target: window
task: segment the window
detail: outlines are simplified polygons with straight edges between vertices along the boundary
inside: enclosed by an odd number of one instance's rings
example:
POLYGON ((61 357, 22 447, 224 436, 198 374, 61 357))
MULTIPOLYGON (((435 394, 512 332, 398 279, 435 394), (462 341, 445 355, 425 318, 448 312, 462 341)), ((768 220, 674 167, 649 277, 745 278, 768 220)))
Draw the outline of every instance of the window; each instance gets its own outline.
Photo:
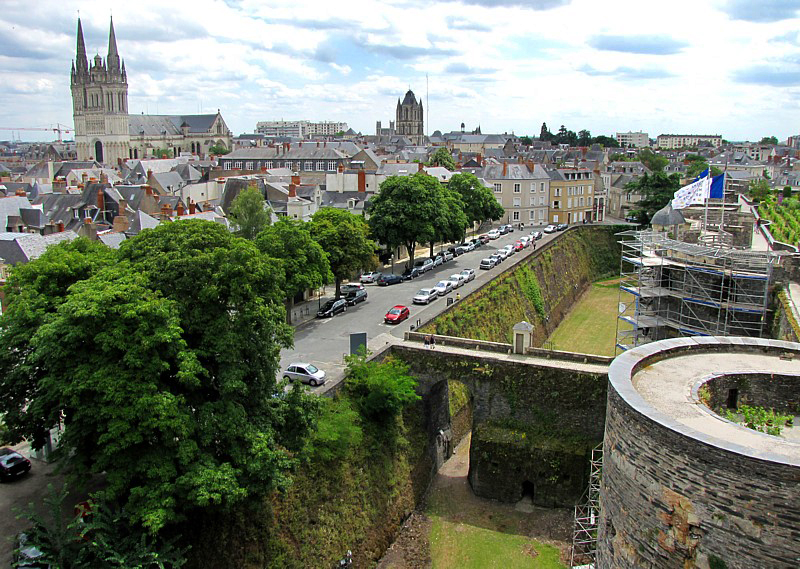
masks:
POLYGON ((541 221, 543 221, 545 212, 544 210, 538 210, 538 219, 541 221))
POLYGON ((540 184, 540 192, 545 192, 545 184, 546 183, 542 182, 540 184))
POLYGON ((270 160, 265 162, 265 166, 268 170, 269 169, 273 168, 273 162, 270 160))
POLYGON ((326 165, 325 161, 317 161, 316 166, 316 170, 319 171, 325 171, 326 165))
POLYGON ((556 200, 557 201, 553 201, 553 205, 552 208, 555 209, 560 209, 560 201, 556 200))
POLYGON ((253 162, 251 161, 249 161, 245 163, 245 169, 248 170, 252 170, 253 168, 253 162))
POLYGON ((539 204, 540 206, 544 206, 545 204, 545 198, 544 196, 540 196, 539 199, 539 204))
POLYGON ((559 221, 559 216, 558 214, 554 214, 553 217, 553 223, 558 223, 559 221))
POLYGON ((521 184, 519 183, 514 183, 514 193, 520 193, 521 191, 521 184))
POLYGON ((497 193, 501 193, 502 191, 502 185, 499 183, 495 183, 494 186, 494 192, 497 193))
POLYGON ((579 199, 579 207, 585 206, 584 205, 584 199, 585 198, 581 197, 579 199))
POLYGON ((554 196, 557 197, 561 197, 562 193, 562 189, 560 188, 556 188, 554 191, 554 196))
POLYGON ((536 211, 534 210, 529 210, 529 221, 535 221, 535 217, 536 211))
POLYGON ((226 170, 231 170, 232 166, 231 162, 229 161, 227 161, 223 163, 223 169, 226 170))
POLYGON ((521 205, 521 198, 516 197, 514 198, 513 199, 513 207, 520 207, 521 205))
POLYGON ((573 199, 570 197, 567 202, 567 208, 570 209, 573 207, 573 199))
POLYGON ((334 161, 328 161, 327 166, 327 171, 331 172, 335 172, 336 170, 336 162, 334 161))
POLYGON ((532 196, 530 199, 530 206, 532 207, 536 205, 536 198, 532 196))
POLYGON ((518 211, 514 211, 512 214, 512 220, 515 221, 519 221, 520 219, 520 212, 518 211))
POLYGON ((531 184, 531 193, 534 193, 536 190, 536 184, 537 183, 533 182, 531 184))
POLYGON ((235 161, 233 164, 233 168, 236 169, 241 169, 242 167, 242 162, 240 161, 235 161))
POLYGON ((305 161, 304 163, 303 170, 308 171, 312 171, 313 169, 313 162, 311 161, 305 161))

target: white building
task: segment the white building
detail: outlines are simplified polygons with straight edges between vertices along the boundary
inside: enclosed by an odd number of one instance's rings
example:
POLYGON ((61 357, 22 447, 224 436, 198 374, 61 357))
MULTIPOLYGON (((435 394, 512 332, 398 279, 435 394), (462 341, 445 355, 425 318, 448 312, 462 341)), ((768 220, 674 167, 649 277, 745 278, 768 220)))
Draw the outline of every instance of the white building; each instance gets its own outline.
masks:
POLYGON ((271 137, 307 138, 317 136, 332 136, 339 132, 346 132, 349 128, 347 124, 343 122, 327 121, 313 122, 306 120, 300 120, 296 121, 261 121, 257 123, 256 133, 271 137))
POLYGON ((626 132, 622 133, 618 132, 616 134, 616 139, 620 146, 624 148, 644 148, 650 146, 649 136, 648 133, 639 131, 640 132, 626 132))
POLYGON ((717 148, 722 145, 722 137, 719 135, 685 135, 663 134, 657 137, 656 146, 661 149, 675 149, 689 147, 697 147, 700 143, 708 144, 717 148))

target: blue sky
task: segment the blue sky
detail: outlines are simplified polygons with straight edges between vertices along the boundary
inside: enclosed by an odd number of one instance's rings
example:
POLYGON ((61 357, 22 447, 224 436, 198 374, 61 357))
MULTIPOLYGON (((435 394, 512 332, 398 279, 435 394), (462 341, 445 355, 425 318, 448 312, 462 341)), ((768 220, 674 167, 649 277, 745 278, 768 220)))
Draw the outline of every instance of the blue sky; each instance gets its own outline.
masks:
MULTIPOLYGON (((255 0, 124 1, 3 0, 0 16, 0 127, 48 127, 57 123, 72 125, 69 71, 74 54, 77 19, 80 10, 89 56, 107 51, 109 16, 113 13, 119 50, 128 70, 130 113, 190 114, 220 110, 234 133, 253 132, 259 120, 298 119, 343 121, 362 133, 373 134, 376 120, 393 121, 396 102, 409 87, 426 100, 426 131, 481 127, 483 132, 538 133, 543 121, 554 131, 562 124, 575 131, 585 128, 596 134, 644 130, 654 137, 662 133, 720 134, 730 140, 756 140, 771 134, 783 139, 800 131, 800 0, 674 0, 662 3, 608 0, 296 0, 292 2, 255 0)), ((23 140, 49 139, 49 132, 18 131, 23 140)), ((0 130, 0 140, 11 138, 11 131, 0 130)))

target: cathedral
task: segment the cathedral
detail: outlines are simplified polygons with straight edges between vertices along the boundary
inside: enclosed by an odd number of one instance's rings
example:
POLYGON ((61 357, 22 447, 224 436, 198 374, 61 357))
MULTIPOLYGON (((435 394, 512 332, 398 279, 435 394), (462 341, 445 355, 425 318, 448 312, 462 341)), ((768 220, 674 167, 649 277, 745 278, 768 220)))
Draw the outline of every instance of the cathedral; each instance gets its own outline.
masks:
POLYGON ((424 145, 425 141, 423 113, 423 106, 421 100, 418 103, 413 92, 410 89, 406 94, 402 102, 398 99, 396 114, 396 134, 410 139, 412 143, 419 146, 424 145))
POLYGON ((231 150, 232 134, 219 113, 204 115, 128 115, 128 88, 125 64, 118 52, 112 18, 109 31, 108 52, 105 60, 98 54, 93 59, 93 65, 89 67, 80 18, 77 30, 77 50, 71 73, 71 89, 73 104, 73 113, 78 160, 95 160, 101 163, 114 165, 122 160, 160 156, 178 157, 183 153, 205 157, 211 147, 222 147, 231 150))

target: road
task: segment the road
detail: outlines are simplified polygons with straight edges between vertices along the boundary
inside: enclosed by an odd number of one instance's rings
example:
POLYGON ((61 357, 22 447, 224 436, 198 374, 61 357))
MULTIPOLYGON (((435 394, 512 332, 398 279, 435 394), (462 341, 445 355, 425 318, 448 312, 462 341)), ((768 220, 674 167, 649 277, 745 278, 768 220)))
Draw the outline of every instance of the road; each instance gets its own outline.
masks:
MULTIPOLYGON (((382 334, 389 334, 401 338, 418 319, 424 321, 444 310, 447 305, 446 297, 441 297, 427 305, 413 305, 412 298, 419 289, 433 286, 438 282, 466 268, 476 269, 476 278, 446 296, 454 298, 458 294, 463 298, 486 282, 533 252, 533 247, 526 248, 489 270, 479 270, 479 261, 507 244, 512 244, 522 236, 543 227, 516 230, 439 266, 415 279, 386 287, 367 283, 368 299, 354 307, 348 307, 347 311, 331 318, 317 319, 298 326, 295 331, 295 348, 281 351, 281 371, 293 362, 312 363, 328 373, 328 385, 311 390, 318 392, 341 380, 345 367, 344 357, 349 351, 349 335, 353 333, 366 332, 368 341, 382 334), (386 312, 396 304, 408 306, 412 316, 403 323, 396 325, 385 324, 383 318, 386 312)), ((537 244, 537 248, 560 234, 554 233, 543 237, 537 244)), ((394 271, 402 272, 403 264, 397 264, 394 271)))

